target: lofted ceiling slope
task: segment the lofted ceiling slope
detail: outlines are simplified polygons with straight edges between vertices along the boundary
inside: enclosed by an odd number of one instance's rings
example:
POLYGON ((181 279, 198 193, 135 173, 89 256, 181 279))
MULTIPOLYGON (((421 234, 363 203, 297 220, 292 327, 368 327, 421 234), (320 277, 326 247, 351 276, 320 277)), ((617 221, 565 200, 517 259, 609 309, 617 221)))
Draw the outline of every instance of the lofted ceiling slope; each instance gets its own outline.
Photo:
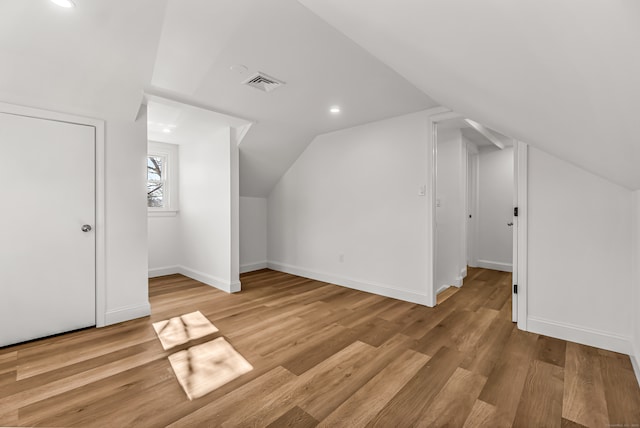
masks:
POLYGON ((47 0, 7 0, 0 2, 0 51, 2 62, 0 69, 0 101, 119 120, 134 120, 139 109, 144 87, 151 79, 164 11, 165 0, 76 0, 77 7, 73 9, 60 8, 47 0))
POLYGON ((294 0, 189 0, 168 0, 152 81, 153 86, 183 95, 196 102, 208 105, 218 111, 252 120, 254 124, 240 145, 240 195, 245 196, 267 196, 275 184, 316 135, 435 106, 435 102, 398 74, 294 0), (286 83, 272 92, 265 92, 240 84, 257 70, 286 83), (333 116, 328 109, 338 104, 343 112, 333 116), (240 74, 230 68, 239 65, 246 67, 246 72, 240 74))
POLYGON ((529 0, 512 2, 494 0, 479 2, 475 0, 424 1, 404 0, 298 0, 304 5, 384 62, 443 105, 505 134, 533 145, 605 178, 631 189, 640 189, 640 140, 637 126, 640 115, 640 3, 634 0, 588 1, 529 0))
MULTIPOLYGON (((146 89, 174 95, 179 100, 252 121, 252 125, 240 145, 240 182, 242 196, 267 196, 277 181, 317 134, 433 107, 435 102, 393 70, 294 0, 75 0, 76 8, 60 8, 48 0, 8 0, 0 2, 0 52, 4 61, 0 71, 0 101, 118 120, 134 120, 146 89), (282 87, 268 94, 240 83, 259 70, 287 83, 282 87), (339 104, 343 113, 331 116, 328 108, 339 104), (247 70, 241 74, 229 68, 243 64, 247 70)), ((187 117, 175 112, 176 117, 187 117)))

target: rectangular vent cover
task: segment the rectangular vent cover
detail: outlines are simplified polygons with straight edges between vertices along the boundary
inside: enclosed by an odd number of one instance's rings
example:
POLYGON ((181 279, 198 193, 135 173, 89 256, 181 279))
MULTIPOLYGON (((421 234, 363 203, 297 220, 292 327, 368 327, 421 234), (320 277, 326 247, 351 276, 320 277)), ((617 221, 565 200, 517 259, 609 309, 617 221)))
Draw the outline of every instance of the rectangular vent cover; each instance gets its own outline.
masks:
POLYGON ((269 76, 261 72, 257 72, 242 83, 252 87, 256 88, 265 92, 269 92, 285 84, 285 82, 279 80, 269 76))

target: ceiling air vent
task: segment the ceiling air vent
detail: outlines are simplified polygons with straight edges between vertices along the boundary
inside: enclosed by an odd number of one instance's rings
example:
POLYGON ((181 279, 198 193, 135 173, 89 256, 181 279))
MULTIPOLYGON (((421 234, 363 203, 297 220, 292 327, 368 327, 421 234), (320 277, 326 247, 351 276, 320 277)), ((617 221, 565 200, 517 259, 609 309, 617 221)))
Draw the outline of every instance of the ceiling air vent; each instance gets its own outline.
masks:
POLYGON ((242 83, 247 85, 261 90, 267 92, 269 92, 286 83, 284 82, 269 76, 261 72, 257 72, 242 83))

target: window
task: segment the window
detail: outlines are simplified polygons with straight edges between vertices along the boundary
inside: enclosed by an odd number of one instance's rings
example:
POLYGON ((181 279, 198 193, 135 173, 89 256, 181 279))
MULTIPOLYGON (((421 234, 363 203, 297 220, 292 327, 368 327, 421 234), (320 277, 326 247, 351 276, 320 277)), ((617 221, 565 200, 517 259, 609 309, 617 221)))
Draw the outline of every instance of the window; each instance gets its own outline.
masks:
POLYGON ((166 156, 152 155, 147 156, 147 204, 149 208, 165 208, 166 202, 165 196, 166 180, 166 173, 165 168, 167 164, 166 156))
POLYGON ((149 142, 147 158, 147 202, 148 210, 150 215, 175 215, 178 210, 178 164, 178 146, 173 144, 149 142))

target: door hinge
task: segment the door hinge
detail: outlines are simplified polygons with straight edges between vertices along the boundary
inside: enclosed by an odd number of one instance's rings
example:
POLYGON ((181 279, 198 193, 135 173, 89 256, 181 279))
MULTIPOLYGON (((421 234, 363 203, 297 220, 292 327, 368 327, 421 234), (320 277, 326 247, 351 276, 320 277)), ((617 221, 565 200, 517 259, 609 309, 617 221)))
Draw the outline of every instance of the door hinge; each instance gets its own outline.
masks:
POLYGON ((518 286, 519 285, 515 284, 513 286, 513 292, 514 294, 518 294, 518 286))
POLYGON ((518 217, 518 207, 514 207, 514 216, 517 217, 518 217))

